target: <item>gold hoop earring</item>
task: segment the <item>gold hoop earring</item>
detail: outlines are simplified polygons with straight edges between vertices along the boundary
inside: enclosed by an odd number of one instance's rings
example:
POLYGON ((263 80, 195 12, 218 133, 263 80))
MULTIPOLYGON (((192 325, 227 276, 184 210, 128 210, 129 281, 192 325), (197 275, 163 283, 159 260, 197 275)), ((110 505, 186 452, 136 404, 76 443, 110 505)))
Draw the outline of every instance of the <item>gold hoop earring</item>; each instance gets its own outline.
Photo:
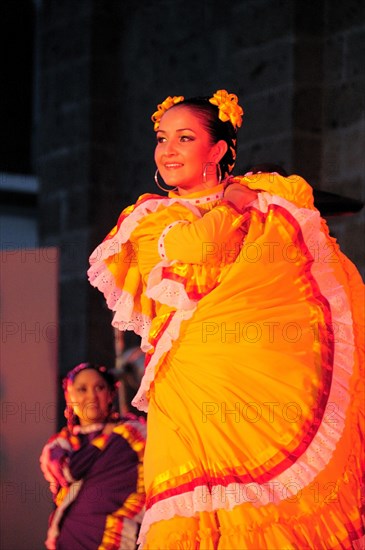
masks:
POLYGON ((222 173, 221 168, 219 163, 217 163, 217 172, 218 180, 218 184, 220 184, 222 180, 222 173))
POLYGON ((208 166, 215 164, 215 168, 218 181, 218 184, 220 184, 222 180, 222 173, 221 168, 219 163, 208 162, 207 164, 206 162, 203 172, 203 182, 206 183, 207 179, 207 174, 211 173, 208 170, 208 166))
POLYGON ((177 190, 177 187, 175 187, 171 189, 167 189, 162 186, 161 185, 158 180, 158 178, 159 170, 157 169, 155 173, 154 178, 156 184, 159 189, 163 190, 163 191, 168 193, 169 192, 177 190))

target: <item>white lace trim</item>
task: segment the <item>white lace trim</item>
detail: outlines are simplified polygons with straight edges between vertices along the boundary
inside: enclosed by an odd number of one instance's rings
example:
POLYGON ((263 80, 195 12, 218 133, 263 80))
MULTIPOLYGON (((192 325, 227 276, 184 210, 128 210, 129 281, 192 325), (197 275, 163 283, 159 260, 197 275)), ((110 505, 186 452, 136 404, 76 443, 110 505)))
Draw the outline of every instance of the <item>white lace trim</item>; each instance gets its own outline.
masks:
POLYGON ((151 346, 148 342, 149 333, 152 321, 150 317, 134 310, 134 305, 133 296, 123 290, 113 309, 115 312, 111 325, 121 331, 132 331, 141 337, 141 349, 145 352, 149 350, 151 346))
POLYGON ((162 304, 165 304, 177 310, 189 310, 196 307, 197 302, 190 299, 186 291, 184 284, 179 282, 163 278, 162 275, 163 268, 173 265, 175 261, 170 262, 162 261, 152 269, 148 278, 146 293, 146 296, 162 304))
POLYGON ((72 431, 73 435, 84 434, 89 434, 93 432, 100 431, 102 431, 105 426, 105 423, 95 423, 93 424, 84 426, 78 425, 73 426, 72 431))
POLYGON ((178 515, 188 517, 199 511, 229 508, 248 501, 258 508, 270 502, 278 502, 289 497, 296 497, 304 487, 308 486, 330 460, 343 432, 345 424, 345 411, 350 401, 349 382, 353 370, 354 338, 350 305, 344 289, 338 283, 331 270, 331 262, 339 260, 327 237, 321 230, 321 219, 318 211, 300 208, 282 198, 261 192, 259 202, 262 212, 267 212, 269 204, 275 204, 290 212, 299 223, 305 243, 313 257, 312 273, 319 287, 321 293, 329 302, 332 315, 332 324, 335 329, 334 362, 332 382, 327 402, 319 429, 306 449, 297 461, 268 483, 231 484, 226 487, 218 484, 211 492, 204 486, 197 487, 192 491, 181 494, 156 502, 145 514, 138 543, 142 543, 151 524, 178 515))
MULTIPOLYGON (((158 502, 145 512, 139 536, 138 543, 143 545, 147 532, 152 524, 162 520, 169 520, 175 516, 186 517, 191 517, 197 513, 205 511, 210 512, 218 509, 231 510, 237 505, 245 503, 250 503, 255 507, 266 505, 270 503, 276 503, 281 500, 288 498, 295 498, 299 491, 297 479, 289 484, 281 484, 278 480, 274 480, 261 485, 256 483, 243 484, 239 483, 231 483, 227 486, 219 485, 215 485, 211 492, 205 485, 197 486, 191 491, 170 497, 158 502)), ((314 471, 314 476, 318 473, 314 471)))
POLYGON ((148 404, 147 393, 155 376, 155 369, 164 354, 170 350, 173 342, 178 338, 182 322, 192 317, 196 307, 189 310, 180 310, 175 312, 168 326, 160 337, 153 354, 142 378, 139 389, 131 404, 141 411, 148 412, 148 404))
MULTIPOLYGON (((104 294, 107 305, 111 310, 117 311, 113 321, 113 325, 120 330, 134 330, 135 326, 139 334, 144 340, 152 320, 138 314, 139 313, 132 314, 134 306, 134 297, 116 286, 113 275, 108 269, 105 264, 105 260, 120 252, 122 247, 129 239, 131 234, 138 224, 139 220, 149 213, 154 212, 162 205, 166 207, 176 203, 182 203, 198 217, 202 217, 200 211, 188 199, 168 198, 163 198, 159 199, 149 199, 135 208, 121 223, 115 236, 100 243, 89 257, 90 267, 87 272, 90 284, 98 289, 104 294)), ((206 198, 205 203, 216 199, 216 195, 206 198)), ((132 257, 129 261, 133 261, 132 257)))
POLYGON ((115 312, 112 322, 112 326, 122 331, 133 331, 142 338, 143 352, 149 347, 147 343, 151 322, 151 318, 139 312, 135 311, 134 306, 134 298, 131 294, 124 290, 119 289, 115 284, 113 275, 106 267, 103 261, 98 263, 98 267, 89 272, 90 281, 93 286, 98 288, 104 295, 106 300, 107 305, 111 310, 115 312))
MULTIPOLYGON (((89 280, 92 285, 100 290, 105 296, 108 307, 113 310, 115 305, 122 294, 122 290, 116 287, 112 273, 109 271, 104 263, 104 260, 100 260, 89 269, 88 272, 89 280)), ((133 304, 133 298, 131 295, 130 299, 133 304)), ((105 259, 110 255, 105 254, 105 259)), ((128 301, 127 297, 125 301, 128 301)))
POLYGON ((197 205, 206 204, 210 202, 213 202, 222 199, 224 195, 224 193, 223 189, 219 191, 206 196, 194 198, 185 197, 175 198, 173 199, 175 200, 193 205, 197 205))
POLYGON ((177 224, 182 223, 186 224, 189 223, 187 220, 176 220, 167 226, 162 233, 158 241, 158 252, 162 260, 166 260, 167 256, 164 243, 165 238, 168 232, 177 224))

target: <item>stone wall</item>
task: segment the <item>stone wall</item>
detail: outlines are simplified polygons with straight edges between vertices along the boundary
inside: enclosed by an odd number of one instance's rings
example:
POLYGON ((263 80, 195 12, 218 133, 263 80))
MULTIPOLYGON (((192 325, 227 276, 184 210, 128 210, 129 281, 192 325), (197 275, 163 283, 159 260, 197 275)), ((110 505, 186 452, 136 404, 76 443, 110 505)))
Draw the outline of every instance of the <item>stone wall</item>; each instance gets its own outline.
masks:
MULTIPOLYGON (((326 22, 324 40, 323 114, 322 123, 323 143, 321 151, 321 167, 319 183, 320 187, 329 191, 360 200, 365 203, 365 67, 364 63, 365 53, 365 3, 357 0, 352 0, 348 3, 326 2, 326 22)), ((336 237, 342 249, 357 266, 365 279, 365 245, 364 232, 365 208, 359 213, 352 216, 337 216, 328 220, 332 235, 336 237)))
POLYGON ((40 199, 41 209, 41 237, 43 245, 58 245, 60 253, 60 368, 63 373, 77 362, 89 360, 113 365, 114 356, 113 337, 110 327, 111 317, 105 306, 102 296, 91 288, 86 279, 88 260, 93 244, 105 236, 99 220, 114 220, 119 207, 115 208, 119 175, 116 169, 115 156, 119 99, 117 95, 118 58, 120 39, 120 27, 117 16, 119 3, 112 1, 112 10, 103 9, 107 2, 82 1, 44 1, 39 16, 39 29, 41 49, 40 91, 40 125, 38 139, 37 170, 41 185, 40 199))

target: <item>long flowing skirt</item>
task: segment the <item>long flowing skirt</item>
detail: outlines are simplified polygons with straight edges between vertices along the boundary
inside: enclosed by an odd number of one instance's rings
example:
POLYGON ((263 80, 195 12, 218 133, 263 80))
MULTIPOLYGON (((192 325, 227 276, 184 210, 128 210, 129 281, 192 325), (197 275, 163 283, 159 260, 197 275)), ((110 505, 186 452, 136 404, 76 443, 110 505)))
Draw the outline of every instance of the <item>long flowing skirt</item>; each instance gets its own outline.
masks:
POLYGON ((242 251, 234 263, 225 268, 219 285, 200 301, 191 319, 182 322, 179 335, 157 369, 149 395, 148 430, 145 464, 147 507, 139 539, 142 550, 173 549, 303 549, 354 548, 364 531, 361 516, 361 499, 363 407, 363 371, 360 363, 363 356, 363 284, 355 268, 340 252, 325 230, 319 230, 318 213, 301 225, 277 205, 267 217, 253 220, 242 251))

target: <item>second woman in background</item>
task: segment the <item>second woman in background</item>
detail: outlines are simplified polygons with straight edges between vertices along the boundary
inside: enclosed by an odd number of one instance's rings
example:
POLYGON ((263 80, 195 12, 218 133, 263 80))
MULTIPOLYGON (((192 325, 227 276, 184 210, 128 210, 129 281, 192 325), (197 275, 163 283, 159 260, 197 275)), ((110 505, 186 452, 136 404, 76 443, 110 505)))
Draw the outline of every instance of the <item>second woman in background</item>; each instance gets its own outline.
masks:
POLYGON ((64 379, 63 386, 65 392, 67 425, 58 433, 52 436, 43 449, 40 461, 45 478, 50 482, 50 489, 54 495, 55 509, 51 517, 46 544, 47 550, 134 550, 143 513, 145 500, 142 462, 145 443, 145 422, 132 415, 122 418, 111 410, 116 387, 113 377, 103 366, 81 363, 71 370, 64 379))

